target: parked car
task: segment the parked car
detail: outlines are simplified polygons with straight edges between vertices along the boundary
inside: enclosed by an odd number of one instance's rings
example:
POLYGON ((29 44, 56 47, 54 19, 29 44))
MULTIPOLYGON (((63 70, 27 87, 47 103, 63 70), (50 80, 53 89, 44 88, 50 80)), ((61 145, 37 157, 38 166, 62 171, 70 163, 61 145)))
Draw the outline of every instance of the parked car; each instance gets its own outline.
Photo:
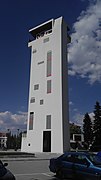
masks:
POLYGON ((9 164, 8 163, 4 163, 3 165, 3 163, 0 159, 0 180, 15 180, 15 176, 5 167, 9 164))
POLYGON ((50 161, 49 168, 51 172, 56 173, 56 176, 60 178, 60 179, 65 178, 79 179, 86 180, 101 180, 101 156, 100 158, 97 154, 86 152, 67 152, 57 158, 51 158, 50 161))

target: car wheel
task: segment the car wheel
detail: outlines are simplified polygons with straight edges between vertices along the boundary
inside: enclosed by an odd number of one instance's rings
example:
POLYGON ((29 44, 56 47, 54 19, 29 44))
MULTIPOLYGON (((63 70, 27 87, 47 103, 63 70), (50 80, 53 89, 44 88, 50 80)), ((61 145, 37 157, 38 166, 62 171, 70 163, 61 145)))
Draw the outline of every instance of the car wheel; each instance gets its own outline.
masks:
POLYGON ((61 169, 58 169, 56 173, 56 176, 59 178, 63 179, 64 177, 64 176, 61 169))

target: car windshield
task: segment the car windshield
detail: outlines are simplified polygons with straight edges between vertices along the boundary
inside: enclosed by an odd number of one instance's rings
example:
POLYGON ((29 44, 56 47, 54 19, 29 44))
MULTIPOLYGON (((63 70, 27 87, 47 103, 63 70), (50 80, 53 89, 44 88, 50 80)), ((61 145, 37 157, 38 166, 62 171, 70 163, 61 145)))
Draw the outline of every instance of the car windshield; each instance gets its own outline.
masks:
POLYGON ((90 154, 88 157, 91 162, 95 165, 101 165, 101 157, 95 154, 90 154))

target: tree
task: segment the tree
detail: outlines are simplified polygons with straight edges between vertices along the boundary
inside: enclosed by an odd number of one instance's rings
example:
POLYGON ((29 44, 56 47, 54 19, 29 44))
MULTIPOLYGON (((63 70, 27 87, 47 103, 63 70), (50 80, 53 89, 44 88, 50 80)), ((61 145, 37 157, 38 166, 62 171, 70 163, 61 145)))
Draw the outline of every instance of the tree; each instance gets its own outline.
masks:
POLYGON ((93 136, 92 125, 91 119, 88 113, 86 113, 83 120, 83 127, 84 141, 89 145, 91 143, 92 143, 93 136))
POLYGON ((9 128, 8 131, 6 135, 7 135, 7 149, 10 149, 11 147, 11 132, 9 128))
POLYGON ((16 145, 16 136, 13 134, 12 133, 11 140, 11 147, 9 148, 14 149, 16 145))
POLYGON ((101 145, 101 107, 99 102, 97 101, 95 105, 94 116, 94 121, 93 132, 93 136, 94 144, 97 145, 101 145))

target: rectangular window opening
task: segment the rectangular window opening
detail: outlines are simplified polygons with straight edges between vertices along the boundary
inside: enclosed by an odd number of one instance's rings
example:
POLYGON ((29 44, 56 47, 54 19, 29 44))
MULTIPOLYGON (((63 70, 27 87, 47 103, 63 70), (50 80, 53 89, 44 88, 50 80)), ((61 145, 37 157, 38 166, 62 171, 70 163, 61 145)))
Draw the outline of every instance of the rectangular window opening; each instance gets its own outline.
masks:
POLYGON ((46 38, 42 41, 45 43, 49 41, 49 36, 48 38, 46 38))
POLYGON ((52 60, 52 51, 48 51, 47 54, 47 77, 50 76, 51 76, 51 72, 52 60))
POLYGON ((51 93, 51 80, 47 80, 47 93, 51 93))
POLYGON ((51 129, 51 115, 47 115, 46 118, 46 129, 51 129))
POLYGON ((37 85, 34 85, 34 90, 38 90, 39 88, 39 84, 35 84, 37 85))
POLYGON ((43 62, 45 61, 42 61, 38 62, 38 65, 45 63, 43 62))
POLYGON ((34 116, 34 112, 30 112, 29 123, 29 130, 33 130, 33 126, 34 116))
POLYGON ((30 99, 30 103, 35 103, 35 97, 33 97, 30 99))
POLYGON ((40 101, 40 105, 41 105, 45 102, 44 101, 42 98, 40 101))

